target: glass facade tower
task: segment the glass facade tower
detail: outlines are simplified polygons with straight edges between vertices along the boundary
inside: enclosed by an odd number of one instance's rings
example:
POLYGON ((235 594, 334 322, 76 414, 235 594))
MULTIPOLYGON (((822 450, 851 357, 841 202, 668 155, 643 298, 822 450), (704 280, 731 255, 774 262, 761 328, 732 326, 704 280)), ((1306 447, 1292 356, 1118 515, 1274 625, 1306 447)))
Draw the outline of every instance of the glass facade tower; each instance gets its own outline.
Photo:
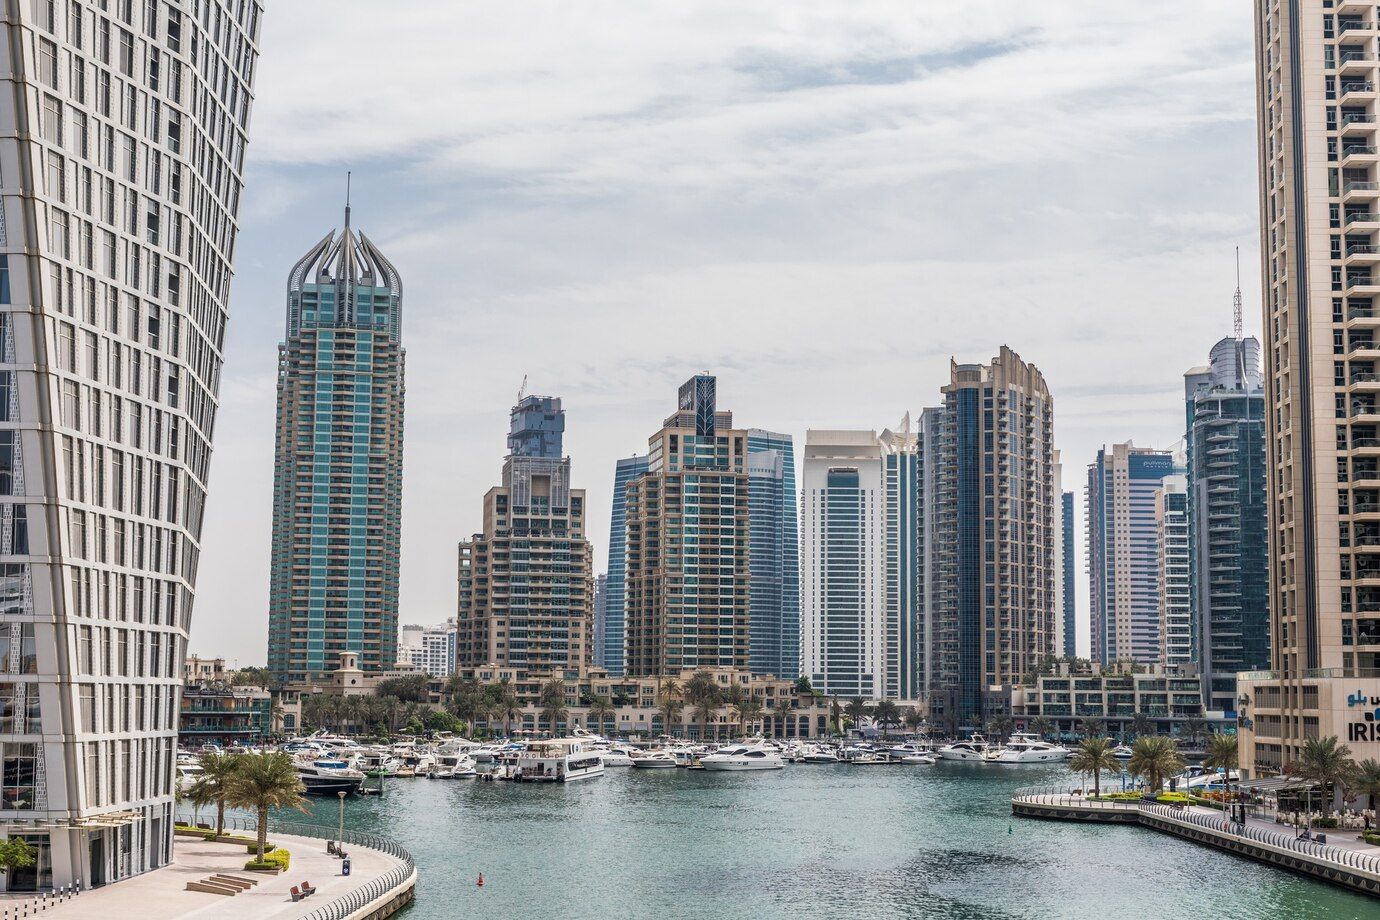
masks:
POLYGON ((1064 622, 1063 645, 1061 653, 1065 658, 1073 658, 1076 654, 1076 589, 1074 504, 1075 496, 1074 491, 1064 491, 1061 496, 1062 510, 1061 526, 1063 531, 1060 566, 1063 583, 1062 614, 1064 622))
POLYGON ((268 661, 274 681, 304 683, 335 668, 342 653, 355 652, 364 671, 392 669, 397 656, 405 353, 400 340, 402 285, 399 274, 368 237, 351 229, 348 205, 342 234, 329 233, 296 263, 288 279, 287 335, 279 353, 268 661))
POLYGON ((198 563, 262 10, 261 2, 26 2, 4 5, 5 103, 0 121, 0 445, 0 666, 4 717, 0 727, 0 834, 25 839, 36 851, 36 863, 2 874, 8 891, 32 891, 72 883, 97 886, 165 865, 171 856, 178 707, 198 563))
POLYGON ((792 436, 750 428, 747 433, 748 456, 750 551, 750 600, 749 667, 755 673, 795 679, 800 673, 800 602, 798 525, 794 447, 792 436))
POLYGON ((626 590, 626 488, 629 483, 647 471, 649 459, 645 456, 635 456, 618 460, 615 469, 608 555, 608 566, 602 641, 603 665, 611 676, 622 676, 624 672, 625 654, 626 590))

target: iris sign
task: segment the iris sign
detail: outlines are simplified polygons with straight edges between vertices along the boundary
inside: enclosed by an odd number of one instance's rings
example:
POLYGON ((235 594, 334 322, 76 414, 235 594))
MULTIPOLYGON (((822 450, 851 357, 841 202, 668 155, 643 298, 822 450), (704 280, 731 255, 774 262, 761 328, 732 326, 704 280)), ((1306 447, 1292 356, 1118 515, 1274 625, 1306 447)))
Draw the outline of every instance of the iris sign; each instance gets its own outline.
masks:
POLYGON ((1368 696, 1359 690, 1347 696, 1348 709, 1367 707, 1367 711, 1363 712, 1361 721, 1350 721, 1348 725, 1348 742, 1380 742, 1380 696, 1368 696))

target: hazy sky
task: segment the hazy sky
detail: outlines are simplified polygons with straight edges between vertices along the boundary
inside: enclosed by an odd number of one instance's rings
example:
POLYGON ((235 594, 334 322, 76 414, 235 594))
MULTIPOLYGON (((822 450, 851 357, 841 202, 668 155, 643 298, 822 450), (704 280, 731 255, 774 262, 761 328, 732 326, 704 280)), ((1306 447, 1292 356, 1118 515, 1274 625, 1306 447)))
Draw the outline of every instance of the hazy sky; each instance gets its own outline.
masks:
MULTIPOLYGON (((1166 448, 1182 437, 1182 374, 1231 328, 1234 247, 1241 246, 1248 332, 1260 325, 1251 9, 1245 2, 955 4, 950 2, 693 2, 469 3, 456 0, 278 0, 266 14, 191 650, 252 664, 265 661, 276 355, 284 328, 284 283, 291 264, 341 218, 345 170, 354 170, 354 220, 404 274, 403 337, 408 352, 401 619, 437 623, 455 612, 455 543, 479 527, 482 494, 499 479, 509 409, 525 373, 531 392, 564 397, 575 487, 588 489, 597 570, 603 571, 614 459, 637 452, 674 406, 677 384, 699 370, 718 374, 720 403, 742 425, 796 433, 798 454, 807 427, 883 428, 935 401, 950 359, 987 362, 1004 342, 1043 370, 1054 396, 1056 446, 1063 450, 1066 488, 1077 488, 1080 541, 1085 470, 1100 444, 1129 439, 1166 448)), ((1086 619, 1087 574, 1079 545, 1080 618, 1086 619)))

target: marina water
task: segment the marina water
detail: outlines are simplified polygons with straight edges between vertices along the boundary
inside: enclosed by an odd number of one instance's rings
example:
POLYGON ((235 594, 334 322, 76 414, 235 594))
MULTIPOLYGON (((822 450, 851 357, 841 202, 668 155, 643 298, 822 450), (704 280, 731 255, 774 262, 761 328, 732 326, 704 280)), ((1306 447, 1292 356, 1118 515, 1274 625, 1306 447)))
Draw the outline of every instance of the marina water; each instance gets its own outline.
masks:
MULTIPOLYGON (((933 766, 805 766, 751 773, 610 769, 605 776, 568 784, 523 784, 472 780, 389 779, 383 797, 354 798, 346 802, 346 826, 391 837, 413 853, 422 872, 415 904, 399 916, 406 920, 469 918, 592 920, 633 917, 792 920, 923 918, 1251 918, 1355 920, 1380 916, 1375 901, 1142 828, 1030 821, 1010 817, 1009 795, 1017 787, 1066 778, 1064 767, 1009 767, 943 762, 933 766)), ((337 801, 316 799, 309 821, 333 828, 338 820, 337 801)))

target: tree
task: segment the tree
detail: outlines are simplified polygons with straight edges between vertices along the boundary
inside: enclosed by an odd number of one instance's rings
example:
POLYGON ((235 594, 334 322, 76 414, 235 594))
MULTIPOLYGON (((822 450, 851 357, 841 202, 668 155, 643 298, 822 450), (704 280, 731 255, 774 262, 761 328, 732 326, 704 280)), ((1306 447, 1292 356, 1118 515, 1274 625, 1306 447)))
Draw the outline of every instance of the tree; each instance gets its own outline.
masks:
POLYGON ((375 691, 377 696, 393 696, 402 701, 417 702, 423 702, 427 701, 430 678, 428 674, 411 674, 405 676, 390 678, 380 682, 376 687, 375 691))
POLYGON ((1042 739, 1046 739, 1055 732, 1055 726, 1051 720, 1043 716, 1039 716, 1032 720, 1028 730, 1042 739))
POLYGON ((714 714, 721 700, 720 691, 713 677, 709 672, 701 670, 694 673, 686 683, 682 695, 701 725, 701 739, 706 738, 708 733, 708 723, 710 716, 714 714))
POLYGON ((900 709, 894 701, 884 699, 878 702, 874 708, 873 717, 885 735, 887 727, 900 724, 901 720, 900 709))
POLYGON ((924 717, 918 708, 910 707, 905 713, 903 719, 907 728, 915 733, 924 723, 924 717))
POLYGON ((798 695, 812 695, 814 692, 809 676, 802 675, 795 680, 795 690, 798 695))
POLYGON ((1369 758, 1356 765, 1355 786, 1355 792, 1368 796, 1368 804, 1370 809, 1374 811, 1376 795, 1380 795, 1380 762, 1369 758))
POLYGON ((740 732, 746 737, 751 734, 750 729, 761 715, 764 708, 762 700, 756 696, 744 695, 742 699, 734 705, 735 714, 738 720, 740 732))
POLYGON ((1207 721, 1201 717, 1193 716, 1182 721, 1180 732, 1182 737, 1190 744, 1195 744, 1209 734, 1207 721))
POLYGON ((671 729, 672 723, 680 723, 684 704, 674 697, 663 697, 658 706, 658 710, 662 717, 663 733, 670 737, 674 736, 671 729))
POLYGON ((197 808, 216 805, 216 822, 215 833, 218 838, 223 833, 225 809, 242 756, 219 753, 210 753, 200 756, 201 772, 187 791, 187 797, 197 808))
POLYGON ((1305 741, 1298 760, 1293 766, 1295 772, 1303 778, 1314 781, 1324 788, 1324 817, 1331 814, 1331 796, 1326 794, 1328 789, 1342 784, 1348 772, 1354 768, 1354 763, 1350 760, 1351 750, 1346 744, 1340 744, 1336 735, 1305 741))
POLYGON ((34 864, 37 854, 37 850, 20 837, 10 837, 0 841, 0 873, 8 873, 11 869, 25 868, 34 864))
POLYGON ((1133 714, 1129 727, 1129 732, 1133 738, 1138 738, 1154 733, 1156 729, 1155 722, 1145 713, 1137 712, 1133 714))
POLYGON ((1081 720, 1079 727, 1079 733, 1084 739, 1101 738, 1106 736, 1106 723, 1100 719, 1092 719, 1090 718, 1081 720))
POLYGON ((1237 735, 1217 732, 1209 735, 1206 747, 1206 755, 1202 764, 1207 768, 1215 770, 1221 769, 1228 774, 1239 766, 1239 749, 1237 735))
POLYGON ((564 718, 568 712, 565 701, 566 697, 566 688, 565 681, 559 677, 553 677, 542 685, 538 698, 541 715, 547 720, 552 737, 556 735, 558 721, 564 718))
POLYGON ((1128 770, 1132 775, 1144 777, 1150 790, 1157 793, 1162 787, 1165 779, 1181 772, 1185 766, 1184 758, 1180 755, 1176 742, 1167 736, 1150 735, 1136 740, 1132 747, 1132 755, 1128 763, 1128 770))
POLYGON ((230 806, 254 810, 258 817, 256 861, 263 862, 267 833, 268 817, 271 809, 294 808, 306 813, 308 809, 303 798, 304 788, 292 756, 281 751, 242 755, 227 797, 227 802, 230 806))
POLYGON ((1069 768, 1085 776, 1090 775, 1094 778, 1095 797, 1100 797, 1100 776, 1102 772, 1115 773, 1120 772, 1121 766, 1112 753, 1115 745, 1109 738, 1087 738, 1077 746, 1069 763, 1069 768))
POLYGON ((244 667, 234 672, 230 681, 233 686, 250 686, 268 688, 272 685, 271 674, 267 668, 259 667, 244 667))
POLYGON ((863 697, 852 697, 843 709, 848 717, 853 728, 860 728, 862 720, 872 712, 871 708, 863 697))
POLYGON ((521 718, 522 714, 522 708, 515 691, 508 678, 504 677, 496 684, 494 714, 503 720, 505 736, 511 736, 511 725, 513 720, 521 718))
POLYGON ((991 736, 1001 740, 1005 740, 1009 736, 1013 729, 1014 723, 1012 719, 1009 715, 1002 714, 993 717, 987 724, 987 733, 991 736))
POLYGON ((442 711, 429 711, 423 719, 423 727, 430 732, 448 732, 452 734, 464 735, 468 727, 465 722, 450 712, 442 711))
POLYGON ((608 696, 604 695, 596 695, 591 699, 588 709, 588 718, 596 724, 598 730, 602 732, 604 723, 615 718, 616 710, 608 696))

